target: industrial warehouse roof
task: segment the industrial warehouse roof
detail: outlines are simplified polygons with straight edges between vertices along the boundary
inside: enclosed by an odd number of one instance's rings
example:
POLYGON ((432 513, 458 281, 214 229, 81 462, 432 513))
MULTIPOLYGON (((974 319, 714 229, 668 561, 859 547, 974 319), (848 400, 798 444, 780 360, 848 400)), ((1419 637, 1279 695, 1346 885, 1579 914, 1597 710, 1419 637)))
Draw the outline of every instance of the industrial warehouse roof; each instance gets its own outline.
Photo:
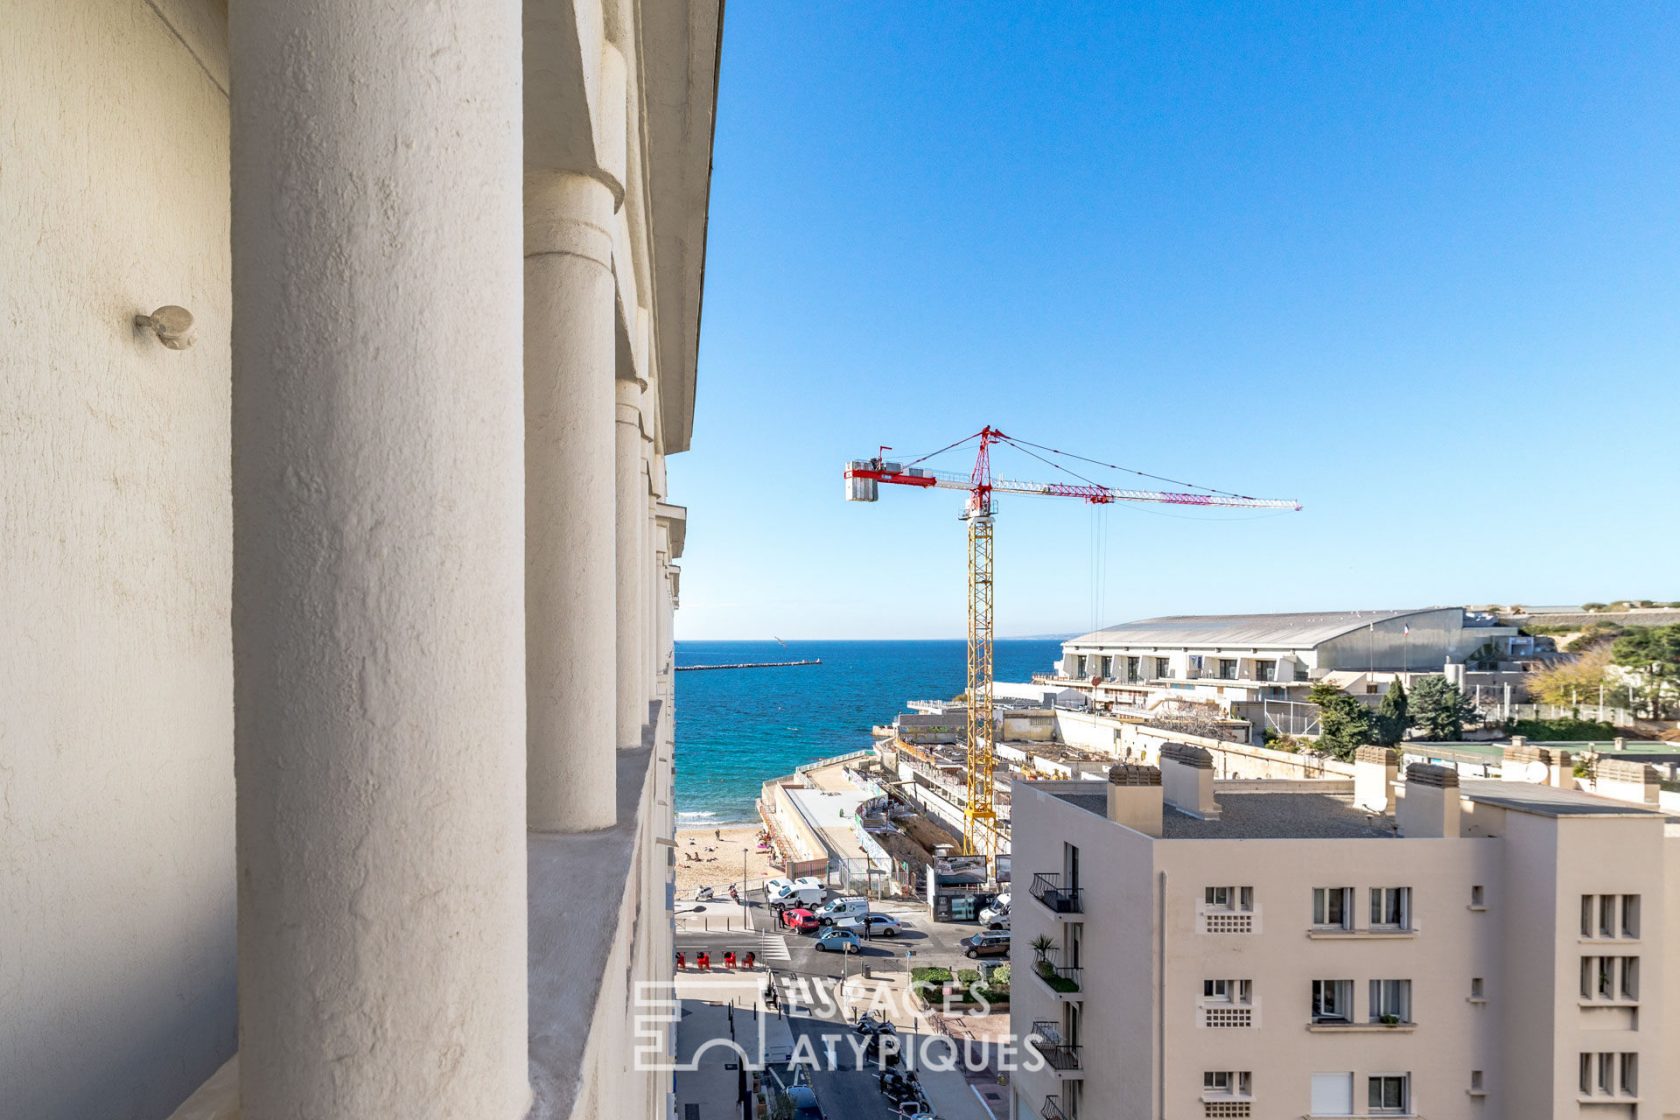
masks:
POLYGON ((1074 638, 1069 645, 1131 645, 1161 647, 1260 647, 1307 648, 1373 624, 1444 608, 1238 615, 1166 616, 1125 623, 1074 638))

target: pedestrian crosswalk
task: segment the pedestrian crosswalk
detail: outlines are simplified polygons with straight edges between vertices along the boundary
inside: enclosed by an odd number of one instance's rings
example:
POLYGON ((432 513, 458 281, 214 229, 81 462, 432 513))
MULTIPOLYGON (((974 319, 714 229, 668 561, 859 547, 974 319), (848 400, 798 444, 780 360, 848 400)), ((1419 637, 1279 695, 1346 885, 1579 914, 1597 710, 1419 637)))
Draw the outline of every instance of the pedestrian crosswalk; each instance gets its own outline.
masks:
POLYGON ((766 962, 786 963, 791 961, 791 956, 788 949, 785 936, 779 934, 759 933, 758 938, 759 947, 757 951, 759 959, 766 962))

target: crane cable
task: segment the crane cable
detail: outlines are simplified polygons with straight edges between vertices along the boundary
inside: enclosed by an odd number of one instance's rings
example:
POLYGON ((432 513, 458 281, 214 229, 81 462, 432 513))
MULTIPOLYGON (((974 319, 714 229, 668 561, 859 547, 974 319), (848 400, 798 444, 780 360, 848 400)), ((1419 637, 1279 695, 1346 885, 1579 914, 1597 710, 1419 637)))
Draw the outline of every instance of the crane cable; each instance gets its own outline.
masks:
MULTIPOLYGON (((1029 447, 1074 459, 1097 466, 1120 471, 1161 482, 1227 497, 1254 500, 1252 496, 1173 479, 1123 466, 1104 462, 1076 454, 1010 437, 1004 437, 1005 441, 1024 451, 1029 447)), ((1101 485, 1085 478, 1091 485, 1101 485)))

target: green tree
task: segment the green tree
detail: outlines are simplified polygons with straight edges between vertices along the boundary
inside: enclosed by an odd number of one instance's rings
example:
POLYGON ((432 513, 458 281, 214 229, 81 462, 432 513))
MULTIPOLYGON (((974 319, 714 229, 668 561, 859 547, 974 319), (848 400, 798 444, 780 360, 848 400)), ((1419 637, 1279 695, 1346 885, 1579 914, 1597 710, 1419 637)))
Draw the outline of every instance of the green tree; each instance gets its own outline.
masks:
POLYGON ((1647 703, 1654 718, 1661 718, 1680 689, 1680 623, 1665 626, 1631 628, 1612 643, 1610 660, 1636 678, 1635 687, 1643 700, 1647 703))
POLYGON ((1412 725, 1407 694, 1401 681, 1397 678, 1391 682, 1380 704, 1373 722, 1373 736, 1376 743, 1383 746, 1393 746, 1399 743, 1412 725))
POLYGON ((1307 699, 1319 708, 1320 732, 1318 743, 1320 750, 1344 761, 1351 759, 1358 747, 1370 743, 1372 738, 1372 712, 1359 700, 1333 685, 1321 682, 1312 686, 1307 699))
POLYGON ((1427 676, 1415 683, 1410 699, 1410 712, 1414 726, 1422 730, 1426 739, 1433 741, 1456 741, 1462 737, 1464 723, 1476 718, 1476 710, 1473 704, 1456 685, 1449 683, 1444 676, 1427 676))

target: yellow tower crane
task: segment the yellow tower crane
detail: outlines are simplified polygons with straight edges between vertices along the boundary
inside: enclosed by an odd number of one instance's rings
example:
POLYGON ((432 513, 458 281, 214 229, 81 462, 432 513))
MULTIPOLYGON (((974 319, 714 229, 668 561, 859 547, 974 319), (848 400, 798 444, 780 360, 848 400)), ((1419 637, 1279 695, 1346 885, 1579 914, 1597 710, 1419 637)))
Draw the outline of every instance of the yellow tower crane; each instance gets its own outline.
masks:
POLYGON ((966 801, 964 807, 964 853, 985 855, 990 863, 998 855, 999 837, 995 794, 993 496, 997 493, 1073 498, 1095 505, 1132 502, 1212 507, 1300 510, 1300 503, 1287 499, 1260 499, 1147 475, 1143 476, 1190 488, 1181 492, 1114 488, 1094 483, 1031 449, 1112 469, 1129 470, 1013 438, 990 426, 973 435, 909 463, 888 462, 884 445, 873 459, 848 461, 844 469, 847 501, 877 502, 881 483, 914 487, 966 490, 969 495, 964 514, 968 536, 966 801), (999 442, 1014 447, 1076 478, 1074 483, 1039 483, 993 478, 989 450, 999 442), (919 468, 917 463, 977 439, 979 452, 969 475, 919 468))

